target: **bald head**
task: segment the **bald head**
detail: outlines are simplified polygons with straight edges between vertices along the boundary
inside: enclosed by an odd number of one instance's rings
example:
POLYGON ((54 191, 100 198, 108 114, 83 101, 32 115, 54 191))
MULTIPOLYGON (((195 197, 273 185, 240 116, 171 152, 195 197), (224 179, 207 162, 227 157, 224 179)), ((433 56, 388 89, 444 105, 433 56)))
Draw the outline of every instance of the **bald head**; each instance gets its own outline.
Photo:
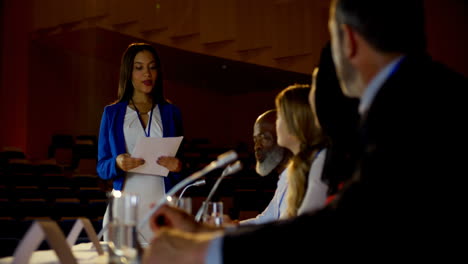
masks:
POLYGON ((257 162, 256 169, 257 173, 262 176, 266 176, 267 175, 280 164, 283 159, 284 155, 284 149, 277 145, 276 126, 275 127, 276 117, 276 110, 269 110, 260 115, 257 119, 254 125, 254 129, 253 134, 255 157, 257 162))
POLYGON ((276 120, 276 110, 269 110, 259 115, 259 116, 256 120, 255 124, 254 125, 254 137, 258 134, 265 133, 269 133, 274 139, 276 145, 276 128, 275 124, 276 120))
POLYGON ((276 114, 276 110, 274 109, 272 109, 265 112, 258 116, 256 123, 272 124, 274 126, 275 124, 277 115, 276 114))

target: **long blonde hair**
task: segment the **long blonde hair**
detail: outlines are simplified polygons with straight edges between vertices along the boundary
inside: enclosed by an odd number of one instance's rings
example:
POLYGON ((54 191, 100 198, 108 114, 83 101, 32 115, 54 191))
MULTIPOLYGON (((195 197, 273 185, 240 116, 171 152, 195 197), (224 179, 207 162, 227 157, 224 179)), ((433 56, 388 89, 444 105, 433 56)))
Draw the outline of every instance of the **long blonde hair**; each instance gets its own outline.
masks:
POLYGON ((311 164, 317 153, 324 144, 325 139, 315 113, 310 106, 308 98, 311 87, 306 84, 294 84, 281 91, 276 97, 275 103, 278 112, 284 117, 288 131, 297 137, 300 142, 299 152, 293 156, 288 167, 288 177, 287 204, 286 217, 291 217, 296 216, 299 208, 303 201, 307 187, 308 176, 311 164))

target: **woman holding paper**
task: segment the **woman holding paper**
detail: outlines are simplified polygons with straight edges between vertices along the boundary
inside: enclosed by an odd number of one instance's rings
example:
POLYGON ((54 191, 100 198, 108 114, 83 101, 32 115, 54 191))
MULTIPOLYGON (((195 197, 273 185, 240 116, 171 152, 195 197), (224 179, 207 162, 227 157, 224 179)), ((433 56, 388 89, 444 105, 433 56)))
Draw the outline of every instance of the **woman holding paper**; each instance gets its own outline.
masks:
MULTIPOLYGON (((183 135, 181 114, 178 108, 166 100, 163 95, 163 83, 160 59, 154 47, 145 43, 131 43, 123 54, 121 61, 118 94, 118 101, 105 107, 102 116, 99 135, 97 173, 103 179, 113 181, 113 190, 135 193, 140 196, 139 215, 143 216, 153 202, 159 201, 182 177, 179 173, 182 169, 182 163, 179 158, 170 156, 162 156, 155 160, 148 160, 132 157, 136 144, 141 137, 178 137, 183 135), (149 162, 155 162, 169 171, 169 175, 154 175, 138 173, 129 171, 149 162)), ((148 243, 153 235, 149 227, 139 231, 148 243)), ((108 209, 107 209, 102 226, 107 226, 108 209)), ((107 240, 106 232, 104 239, 107 240)))

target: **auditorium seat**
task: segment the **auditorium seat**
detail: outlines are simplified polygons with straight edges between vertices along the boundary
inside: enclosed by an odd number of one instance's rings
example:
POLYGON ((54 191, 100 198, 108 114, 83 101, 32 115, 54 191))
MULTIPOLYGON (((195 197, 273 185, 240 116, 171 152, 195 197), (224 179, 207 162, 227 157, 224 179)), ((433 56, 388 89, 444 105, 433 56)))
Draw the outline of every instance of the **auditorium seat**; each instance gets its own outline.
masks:
POLYGON ((46 198, 44 194, 43 190, 41 190, 39 186, 29 185, 21 185, 17 186, 14 186, 12 190, 11 191, 11 195, 15 200, 19 200, 25 198, 34 199, 38 198, 39 199, 44 199, 46 198))
POLYGON ((0 217, 16 217, 16 213, 14 201, 9 199, 10 198, 0 198, 0 217))
POLYGON ((74 173, 81 174, 90 174, 97 175, 96 166, 97 168, 97 159, 95 158, 80 158, 77 162, 77 166, 74 170, 74 173))
POLYGON ((50 206, 45 199, 41 198, 22 198, 18 200, 17 199, 14 212, 17 217, 17 218, 36 217, 50 217, 51 213, 51 209, 50 206))
POLYGON ((27 158, 24 152, 21 148, 13 147, 3 147, 1 151, 0 152, 0 167, 1 167, 7 163, 8 163, 9 160, 14 159, 25 159, 27 158))
POLYGON ((76 190, 70 187, 64 186, 50 186, 45 188, 45 198, 51 203, 55 202, 57 199, 61 199, 78 198, 78 196, 76 190))
POLYGON ((55 159, 58 165, 62 166, 66 168, 71 168, 73 161, 73 148, 74 140, 72 135, 66 134, 54 134, 52 137, 52 141, 49 146, 48 157, 51 159, 55 159))
POLYGON ((86 213, 88 218, 91 219, 99 218, 104 216, 106 208, 107 208, 108 200, 106 199, 92 199, 88 201, 88 203, 86 213))
POLYGON ((42 160, 35 162, 36 172, 41 175, 46 174, 60 174, 64 173, 64 169, 62 166, 58 165, 56 160, 54 159, 49 159, 45 160, 42 160))
POLYGON ((68 177, 63 173, 45 173, 41 175, 41 186, 46 187, 72 187, 72 183, 70 178, 68 177))
POLYGON ((74 173, 71 179, 72 184, 74 188, 78 190, 79 188, 84 187, 99 187, 99 177, 95 174, 78 174, 74 173))
MULTIPOLYGON (((65 237, 67 237, 76 222, 78 218, 79 217, 62 217, 56 221, 58 225, 61 229, 64 234, 65 237)), ((86 233, 85 229, 83 228, 78 236, 77 240, 75 244, 84 243, 90 242, 86 233)))
POLYGON ((89 200, 93 200, 98 199, 107 200, 107 194, 103 190, 98 187, 80 187, 80 189, 78 191, 78 196, 82 203, 88 203, 89 200))
POLYGON ((25 159, 10 159, 6 167, 7 177, 9 177, 8 182, 13 186, 24 184, 39 185, 40 181, 35 172, 35 168, 33 164, 29 160, 25 159))
POLYGON ((86 215, 84 208, 79 199, 75 198, 59 198, 55 200, 55 201, 52 208, 53 214, 52 214, 54 219, 60 219, 63 217, 85 217, 86 215))

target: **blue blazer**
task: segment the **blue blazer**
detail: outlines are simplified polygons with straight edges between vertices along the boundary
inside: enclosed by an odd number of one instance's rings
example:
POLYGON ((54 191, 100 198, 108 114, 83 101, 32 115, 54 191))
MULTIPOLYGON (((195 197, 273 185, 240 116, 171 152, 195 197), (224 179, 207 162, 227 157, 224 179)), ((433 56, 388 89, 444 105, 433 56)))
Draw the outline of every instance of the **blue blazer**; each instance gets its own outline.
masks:
MULTIPOLYGON (((98 154, 97 173, 102 179, 109 180, 113 180, 113 188, 116 190, 122 190, 125 172, 116 167, 116 157, 121 154, 126 153, 125 140, 123 130, 123 124, 128 102, 121 102, 105 106, 101 121, 98 145, 98 154)), ((174 137, 183 135, 183 128, 180 110, 174 105, 169 103, 158 104, 161 116, 163 128, 163 137, 174 137)), ((170 172, 168 176, 164 178, 166 192, 172 188, 176 183, 182 179, 181 174, 170 172)), ((182 152, 179 149, 178 153, 182 152)))

